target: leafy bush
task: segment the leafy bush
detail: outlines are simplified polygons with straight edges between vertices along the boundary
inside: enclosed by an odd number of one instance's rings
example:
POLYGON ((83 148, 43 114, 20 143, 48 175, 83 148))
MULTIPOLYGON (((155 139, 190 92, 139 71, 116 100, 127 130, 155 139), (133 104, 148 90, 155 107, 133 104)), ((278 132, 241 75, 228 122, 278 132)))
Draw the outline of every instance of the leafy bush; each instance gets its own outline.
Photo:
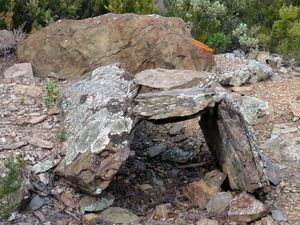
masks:
POLYGON ((221 1, 205 0, 165 0, 166 6, 168 11, 166 16, 175 16, 180 17, 186 22, 188 26, 191 30, 193 37, 215 48, 215 52, 223 52, 227 51, 231 48, 233 48, 233 43, 231 41, 232 30, 238 25, 240 21, 235 15, 231 13, 225 5, 221 1))
POLYGON ((7 171, 6 175, 0 180, 0 218, 8 219, 10 216, 12 211, 15 210, 20 202, 22 195, 22 190, 24 178, 23 177, 23 173, 25 166, 25 161, 20 158, 21 157, 13 158, 12 157, 5 161, 4 165, 7 171))
POLYGON ((158 13, 158 9, 155 8, 153 0, 110 0, 109 3, 106 8, 107 9, 111 12, 118 13, 128 13, 145 14, 149 14, 158 13))
POLYGON ((52 80, 47 80, 46 85, 46 95, 44 99, 45 106, 48 108, 53 107, 56 103, 58 99, 59 96, 58 83, 52 80))
POLYGON ((233 30, 232 34, 237 40, 240 48, 247 52, 248 52, 251 50, 256 49, 258 48, 259 40, 256 38, 255 38, 257 31, 254 30, 256 29, 249 29, 247 25, 247 24, 242 23, 234 30, 233 30))
POLYGON ((208 45, 213 48, 215 53, 224 53, 229 47, 231 43, 231 40, 229 36, 227 36, 223 33, 214 33, 216 34, 212 34, 208 39, 208 45))

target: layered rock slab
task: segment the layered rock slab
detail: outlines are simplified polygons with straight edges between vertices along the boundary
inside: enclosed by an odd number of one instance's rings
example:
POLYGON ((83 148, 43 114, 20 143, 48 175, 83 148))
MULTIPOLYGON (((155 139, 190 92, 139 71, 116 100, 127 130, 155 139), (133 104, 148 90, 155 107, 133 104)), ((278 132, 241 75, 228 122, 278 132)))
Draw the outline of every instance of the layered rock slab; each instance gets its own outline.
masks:
POLYGON ((92 194, 100 194, 108 185, 115 174, 119 169, 121 165, 127 158, 129 154, 129 140, 131 131, 134 125, 134 121, 132 117, 132 100, 135 96, 138 88, 132 81, 130 75, 115 65, 111 65, 96 69, 89 78, 80 81, 71 86, 64 94, 62 101, 62 107, 64 114, 64 124, 67 134, 67 138, 64 144, 63 149, 65 153, 65 157, 58 167, 56 172, 76 185, 83 191, 92 194))
POLYGON ((133 111, 135 116, 144 119, 153 120, 174 119, 184 117, 193 116, 206 108, 210 106, 214 106, 215 100, 215 93, 213 90, 206 88, 189 88, 185 89, 175 89, 166 91, 143 93, 138 95, 135 99, 136 106, 135 106, 133 111))
POLYGON ((30 35, 17 49, 17 55, 20 62, 28 62, 32 63, 35 73, 41 76, 56 76, 59 78, 76 78, 98 67, 114 63, 120 62, 123 68, 132 73, 136 73, 146 69, 155 68, 202 70, 210 69, 214 63, 212 54, 209 54, 198 48, 192 42, 192 37, 183 20, 179 18, 169 18, 156 15, 114 14, 106 14, 101 16, 82 20, 61 20, 52 24, 41 30, 30 35))
POLYGON ((156 69, 151 69, 145 70, 135 75, 135 82, 140 85, 152 90, 169 90, 183 88, 198 87, 202 87, 206 86, 218 77, 214 74, 209 72, 204 71, 182 70, 171 70, 158 68, 156 69))

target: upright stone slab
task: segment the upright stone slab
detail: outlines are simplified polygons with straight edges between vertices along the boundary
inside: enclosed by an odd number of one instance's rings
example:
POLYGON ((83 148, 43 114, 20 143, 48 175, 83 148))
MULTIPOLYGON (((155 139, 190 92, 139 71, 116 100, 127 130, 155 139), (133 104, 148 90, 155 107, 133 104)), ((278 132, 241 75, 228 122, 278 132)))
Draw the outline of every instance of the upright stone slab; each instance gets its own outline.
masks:
POLYGON ((254 135, 251 130, 251 128, 247 123, 240 112, 238 111, 228 99, 224 99, 218 104, 209 110, 204 111, 201 115, 200 125, 209 148, 215 156, 219 165, 228 178, 230 186, 233 190, 240 190, 250 192, 269 192, 269 185, 267 177, 263 169, 263 164, 258 150, 256 144, 256 140, 254 135))
POLYGON ((108 185, 113 177, 119 169, 121 165, 127 158, 129 154, 129 143, 130 133, 134 124, 131 113, 132 101, 136 94, 137 87, 132 81, 130 75, 123 70, 119 69, 116 65, 111 65, 96 69, 89 78, 76 83, 67 90, 64 94, 62 102, 62 106, 64 113, 64 123, 67 138, 64 144, 65 157, 57 169, 57 173, 63 176, 83 191, 92 194, 100 194, 108 185))

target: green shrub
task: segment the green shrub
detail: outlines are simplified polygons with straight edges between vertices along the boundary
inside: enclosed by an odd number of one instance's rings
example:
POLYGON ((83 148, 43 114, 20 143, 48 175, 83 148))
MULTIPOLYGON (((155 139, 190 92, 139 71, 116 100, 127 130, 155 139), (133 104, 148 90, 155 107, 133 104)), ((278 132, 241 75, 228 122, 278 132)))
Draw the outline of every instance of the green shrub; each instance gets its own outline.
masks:
POLYGON ((57 135, 60 141, 62 142, 66 140, 66 129, 63 127, 59 128, 57 131, 57 135))
POLYGON ((229 47, 231 43, 231 38, 223 33, 216 33, 212 35, 208 38, 208 46, 212 48, 213 48, 215 53, 224 53, 229 47))
POLYGON ((240 48, 247 52, 248 52, 251 50, 257 49, 258 48, 259 40, 256 38, 255 37, 257 32, 254 28, 250 29, 248 28, 247 24, 243 23, 241 23, 236 29, 232 31, 232 35, 236 38, 240 48))
POLYGON ((154 7, 154 1, 152 0, 110 0, 109 3, 106 8, 108 10, 111 12, 122 14, 120 13, 128 13, 145 14, 149 14, 158 13, 158 9, 154 7))
POLYGON ((58 83, 52 80, 47 80, 46 85, 46 94, 44 100, 45 106, 48 108, 53 107, 56 103, 58 99, 59 96, 58 83))
POLYGON ((22 199, 20 199, 22 196, 22 189, 24 180, 23 175, 24 170, 25 166, 25 161, 21 159, 21 157, 14 158, 10 157, 5 161, 4 165, 7 171, 6 175, 0 180, 0 218, 7 219, 9 218, 13 210, 15 210, 22 199))

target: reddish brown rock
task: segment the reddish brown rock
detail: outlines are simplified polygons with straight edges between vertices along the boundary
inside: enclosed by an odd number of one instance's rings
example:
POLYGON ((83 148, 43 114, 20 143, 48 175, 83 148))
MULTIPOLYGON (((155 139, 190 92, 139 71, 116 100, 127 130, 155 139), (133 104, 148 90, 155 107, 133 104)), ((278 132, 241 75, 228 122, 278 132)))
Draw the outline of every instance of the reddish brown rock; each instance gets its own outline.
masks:
POLYGON ((257 220, 261 218, 267 214, 269 210, 263 203, 253 197, 253 196, 246 193, 242 193, 233 199, 229 206, 228 215, 229 220, 232 220, 241 223, 248 223, 257 220))
POLYGON ((121 63, 122 67, 132 73, 136 73, 146 69, 157 68, 176 69, 203 70, 207 70, 211 68, 213 64, 213 54, 208 54, 198 48, 192 43, 192 37, 183 20, 179 18, 169 18, 156 15, 114 14, 107 14, 102 16, 80 20, 60 20, 39 31, 32 34, 17 48, 17 55, 20 62, 31 62, 36 73, 41 76, 50 76, 58 78, 76 78, 100 66, 116 63, 121 63))

